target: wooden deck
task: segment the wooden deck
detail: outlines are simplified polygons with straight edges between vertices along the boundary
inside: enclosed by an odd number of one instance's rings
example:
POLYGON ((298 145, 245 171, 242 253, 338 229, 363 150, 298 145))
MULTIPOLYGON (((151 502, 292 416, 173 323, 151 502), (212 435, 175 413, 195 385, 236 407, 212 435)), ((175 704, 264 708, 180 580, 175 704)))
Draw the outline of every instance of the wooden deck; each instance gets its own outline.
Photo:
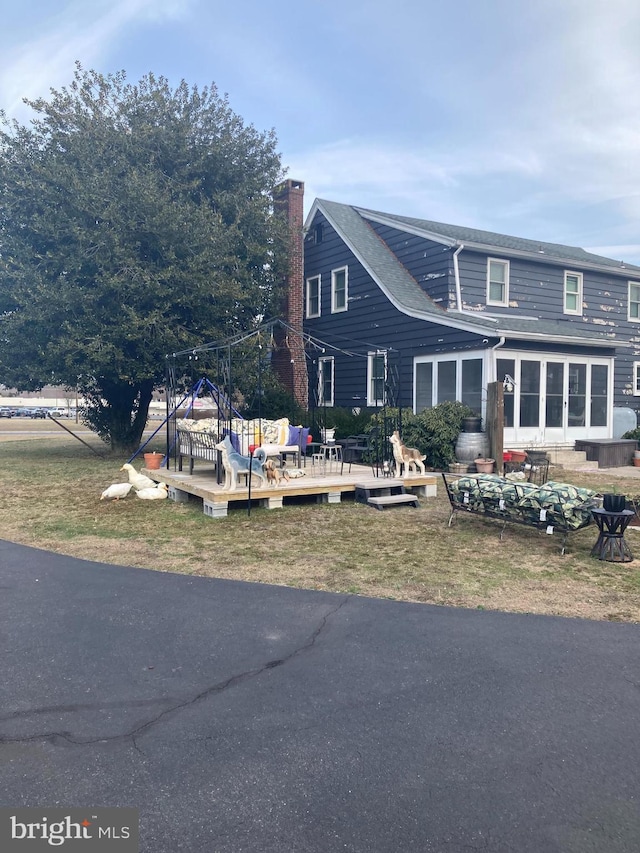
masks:
MULTIPOLYGON (((310 467, 300 469, 305 472, 304 476, 287 481, 281 480, 280 485, 269 488, 258 488, 259 482, 252 482, 251 503, 271 509, 280 508, 303 497, 314 496, 318 503, 340 503, 344 494, 354 495, 356 484, 372 478, 371 467, 353 464, 349 473, 348 466, 344 465, 344 473, 334 473, 319 474, 310 467)), ((225 491, 216 479, 215 466, 199 460, 193 474, 165 468, 159 470, 143 469, 144 473, 158 482, 165 482, 169 487, 169 498, 179 502, 186 502, 192 498, 201 499, 204 513, 211 518, 226 517, 229 507, 246 508, 249 498, 248 488, 239 486, 234 492, 225 491)), ((394 480, 382 477, 377 478, 381 489, 396 483, 404 484, 406 490, 420 497, 434 497, 437 492, 437 477, 433 473, 420 476, 410 476, 394 480)))

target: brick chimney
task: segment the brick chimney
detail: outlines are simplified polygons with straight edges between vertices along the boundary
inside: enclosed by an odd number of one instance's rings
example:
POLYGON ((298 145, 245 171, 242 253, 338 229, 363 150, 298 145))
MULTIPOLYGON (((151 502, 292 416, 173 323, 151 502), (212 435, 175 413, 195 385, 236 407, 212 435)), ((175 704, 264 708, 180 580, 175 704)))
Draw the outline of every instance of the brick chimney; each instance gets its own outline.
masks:
POLYGON ((283 384, 290 392, 298 405, 304 409, 308 409, 308 379, 305 352, 302 336, 304 312, 304 239, 303 234, 304 212, 303 208, 304 196, 304 182, 288 179, 275 189, 273 196, 276 210, 283 214, 288 224, 290 241, 289 256, 289 266, 285 281, 285 291, 282 308, 282 318, 296 333, 278 327, 274 332, 277 349, 273 356, 272 363, 283 384))

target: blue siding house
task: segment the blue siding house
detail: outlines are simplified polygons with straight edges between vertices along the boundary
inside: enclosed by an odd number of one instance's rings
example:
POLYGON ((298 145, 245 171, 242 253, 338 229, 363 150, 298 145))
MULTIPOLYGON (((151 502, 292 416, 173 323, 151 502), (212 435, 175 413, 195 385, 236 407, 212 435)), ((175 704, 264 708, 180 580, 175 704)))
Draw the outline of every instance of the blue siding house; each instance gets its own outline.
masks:
POLYGON ((487 383, 498 380, 505 384, 505 443, 509 446, 537 444, 571 446, 576 439, 612 438, 613 406, 635 410, 640 401, 640 268, 572 247, 506 236, 489 232, 389 214, 317 199, 306 219, 304 241, 304 330, 326 344, 313 355, 310 388, 316 405, 358 408, 392 405, 411 406, 416 412, 446 400, 462 400, 484 417, 487 383))

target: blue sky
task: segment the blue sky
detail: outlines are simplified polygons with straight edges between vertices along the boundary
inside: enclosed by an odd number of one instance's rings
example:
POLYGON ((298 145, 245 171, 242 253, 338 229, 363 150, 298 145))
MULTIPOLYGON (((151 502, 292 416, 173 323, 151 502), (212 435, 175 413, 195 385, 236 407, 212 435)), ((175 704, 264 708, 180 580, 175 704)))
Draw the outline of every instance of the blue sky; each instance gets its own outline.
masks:
POLYGON ((259 129, 275 128, 288 176, 305 181, 307 210, 316 196, 384 211, 579 246, 640 265, 640 4, 635 0, 460 0, 270 0, 24 0, 4 9, 0 40, 0 107, 23 122, 30 118, 21 98, 41 96, 72 81, 75 60, 104 73, 124 69, 132 83, 148 72, 200 86, 215 82, 234 110, 259 129))

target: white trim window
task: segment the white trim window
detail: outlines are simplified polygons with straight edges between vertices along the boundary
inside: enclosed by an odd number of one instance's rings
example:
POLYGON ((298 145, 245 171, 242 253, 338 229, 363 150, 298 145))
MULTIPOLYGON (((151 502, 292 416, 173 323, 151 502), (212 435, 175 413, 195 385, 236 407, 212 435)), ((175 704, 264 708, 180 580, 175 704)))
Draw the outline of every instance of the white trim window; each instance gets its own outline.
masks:
POLYGON ((633 396, 640 396, 640 362, 637 361, 633 363, 633 396))
POLYGON ((569 271, 565 271, 564 276, 564 314, 582 315, 583 289, 583 277, 582 273, 569 271))
POLYGON ((628 281, 628 320, 632 322, 640 322, 640 283, 638 282, 628 281))
POLYGON ((334 357, 324 357, 318 359, 318 404, 321 406, 326 406, 330 407, 334 406, 334 372, 335 368, 334 357))
POLYGON ((343 312, 347 310, 348 304, 348 269, 346 266, 339 269, 333 270, 331 274, 331 299, 332 297, 331 309, 332 313, 343 312))
POLYGON ((386 351, 378 351, 368 353, 367 376, 367 406, 371 407, 382 406, 385 402, 385 390, 387 374, 387 355, 386 351))
POLYGON ((509 287, 510 265, 508 261, 492 258, 487 258, 487 292, 486 301, 488 305, 508 306, 509 302, 509 287))
POLYGON ((435 356, 422 356, 414 358, 414 409, 416 413, 446 401, 461 401, 480 416, 483 411, 485 391, 486 353, 481 351, 458 354, 446 354, 435 356))
POLYGON ((306 279, 306 318, 320 317, 321 313, 321 276, 317 275, 306 279))

